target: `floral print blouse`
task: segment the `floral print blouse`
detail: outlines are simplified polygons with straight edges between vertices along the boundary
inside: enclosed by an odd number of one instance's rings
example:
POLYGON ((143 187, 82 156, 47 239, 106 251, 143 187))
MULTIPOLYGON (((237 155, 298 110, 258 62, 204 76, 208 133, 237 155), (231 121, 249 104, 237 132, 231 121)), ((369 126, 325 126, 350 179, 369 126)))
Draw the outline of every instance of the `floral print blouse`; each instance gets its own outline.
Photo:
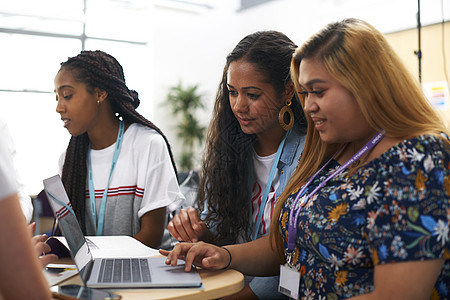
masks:
MULTIPOLYGON (((346 298, 368 293, 373 290, 374 266, 378 264, 446 258, 434 288, 430 299, 450 299, 450 251, 449 232, 450 210, 449 196, 450 192, 450 146, 444 140, 447 136, 441 138, 429 135, 423 135, 399 143, 377 158, 350 173, 346 170, 327 182, 308 202, 301 210, 299 214, 295 249, 290 254, 287 249, 288 220, 291 207, 298 191, 288 197, 281 212, 280 228, 284 243, 287 261, 301 273, 299 296, 305 299, 331 299, 346 298)), ((332 160, 316 177, 307 189, 305 194, 311 191, 340 166, 336 161, 332 160)))

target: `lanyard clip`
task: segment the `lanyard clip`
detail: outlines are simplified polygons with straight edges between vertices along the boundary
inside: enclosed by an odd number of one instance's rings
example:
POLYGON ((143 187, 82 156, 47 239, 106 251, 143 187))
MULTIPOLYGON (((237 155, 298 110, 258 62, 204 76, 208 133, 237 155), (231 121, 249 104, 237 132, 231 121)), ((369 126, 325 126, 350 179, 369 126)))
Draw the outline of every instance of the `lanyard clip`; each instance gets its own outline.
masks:
POLYGON ((292 258, 294 255, 294 251, 287 249, 285 249, 286 257, 286 266, 290 267, 290 268, 294 267, 292 265, 292 258))

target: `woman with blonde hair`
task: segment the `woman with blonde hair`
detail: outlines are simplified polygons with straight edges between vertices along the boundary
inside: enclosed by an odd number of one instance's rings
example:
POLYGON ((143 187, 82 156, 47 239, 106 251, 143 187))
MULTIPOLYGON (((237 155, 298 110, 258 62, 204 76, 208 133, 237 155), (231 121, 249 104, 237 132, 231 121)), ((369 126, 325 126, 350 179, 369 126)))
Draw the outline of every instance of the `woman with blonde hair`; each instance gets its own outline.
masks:
POLYGON ((304 110, 307 115, 307 138, 299 166, 279 199, 274 215, 270 236, 245 244, 229 246, 225 249, 203 244, 180 244, 169 254, 167 263, 174 264, 177 257, 185 257, 187 270, 192 263, 206 268, 217 269, 225 267, 235 268, 247 274, 270 275, 280 272, 280 290, 293 298, 348 298, 352 297, 382 299, 444 299, 450 296, 449 185, 450 144, 447 129, 437 113, 430 105, 417 83, 409 74, 382 34, 363 20, 347 19, 330 24, 313 36, 297 50, 292 61, 291 73, 304 110))

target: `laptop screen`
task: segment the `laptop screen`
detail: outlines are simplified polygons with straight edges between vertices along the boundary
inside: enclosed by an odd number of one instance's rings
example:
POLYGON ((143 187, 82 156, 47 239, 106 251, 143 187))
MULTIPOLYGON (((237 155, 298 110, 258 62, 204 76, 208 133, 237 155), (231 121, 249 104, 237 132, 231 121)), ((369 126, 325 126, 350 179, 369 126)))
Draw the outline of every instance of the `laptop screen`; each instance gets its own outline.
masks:
POLYGON ((198 273, 194 268, 192 272, 184 272, 184 267, 180 265, 176 267, 167 266, 165 263, 166 257, 149 257, 143 258, 131 257, 114 259, 114 258, 104 258, 94 260, 89 248, 89 240, 85 238, 74 213, 60 177, 61 176, 57 175, 44 180, 44 189, 48 197, 50 205, 55 216, 59 222, 59 226, 67 242, 73 259, 76 265, 82 280, 86 286, 104 288, 117 288, 118 286, 126 288, 153 287, 189 287, 202 288, 202 281, 198 273), (144 269, 137 268, 136 262, 144 265, 144 269), (148 275, 150 280, 146 281, 140 279, 144 279, 144 273, 148 275), (129 271, 136 271, 136 276, 130 276, 129 271), (116 268, 121 271, 115 272, 116 268), (104 273, 109 273, 103 277, 104 273))
POLYGON ((58 221, 59 226, 66 240, 75 263, 81 276, 83 270, 88 263, 92 261, 92 255, 80 227, 75 215, 74 214, 69 200, 60 177, 61 176, 57 175, 44 180, 44 189, 46 193, 53 212, 58 221))

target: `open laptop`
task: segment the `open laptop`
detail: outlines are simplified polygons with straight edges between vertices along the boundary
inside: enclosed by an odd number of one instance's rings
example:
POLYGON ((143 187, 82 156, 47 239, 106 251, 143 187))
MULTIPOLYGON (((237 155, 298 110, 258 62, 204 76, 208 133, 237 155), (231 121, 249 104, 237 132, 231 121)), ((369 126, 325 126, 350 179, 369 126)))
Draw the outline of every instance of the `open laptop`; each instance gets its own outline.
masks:
POLYGON ((173 267, 165 264, 166 257, 132 258, 128 257, 120 258, 93 258, 89 246, 73 211, 59 174, 42 181, 53 212, 59 223, 59 226, 67 242, 73 259, 83 282, 86 286, 96 288, 198 288, 202 288, 202 281, 194 267, 192 272, 184 272, 184 262, 180 260, 178 266, 173 267))

